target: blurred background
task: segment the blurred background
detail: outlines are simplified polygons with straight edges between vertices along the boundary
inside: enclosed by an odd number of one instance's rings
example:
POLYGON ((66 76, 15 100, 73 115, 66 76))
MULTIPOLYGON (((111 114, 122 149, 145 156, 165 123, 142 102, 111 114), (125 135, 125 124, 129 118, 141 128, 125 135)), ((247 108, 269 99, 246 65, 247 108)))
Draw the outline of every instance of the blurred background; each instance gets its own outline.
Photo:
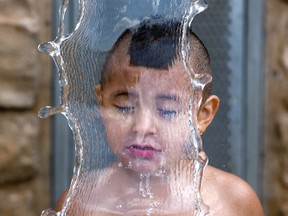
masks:
MULTIPOLYGON (((211 165, 235 174, 246 180, 256 191, 268 216, 288 216, 288 69, 288 0, 282 0, 216 0, 207 0, 209 7, 206 11, 195 18, 193 29, 207 47, 211 55, 214 78, 213 92, 221 98, 221 107, 213 123, 203 138, 205 150, 209 156, 211 165)), ((40 108, 47 105, 59 105, 58 73, 48 55, 38 52, 37 45, 54 39, 57 33, 59 19, 58 14, 60 0, 0 0, 0 202, 0 216, 40 215, 41 211, 54 205, 59 195, 69 187, 72 174, 74 155, 74 147, 72 135, 64 117, 59 115, 46 119, 40 119, 37 115, 40 108)), ((73 30, 78 16, 78 3, 71 0, 65 20, 67 34, 73 30)))

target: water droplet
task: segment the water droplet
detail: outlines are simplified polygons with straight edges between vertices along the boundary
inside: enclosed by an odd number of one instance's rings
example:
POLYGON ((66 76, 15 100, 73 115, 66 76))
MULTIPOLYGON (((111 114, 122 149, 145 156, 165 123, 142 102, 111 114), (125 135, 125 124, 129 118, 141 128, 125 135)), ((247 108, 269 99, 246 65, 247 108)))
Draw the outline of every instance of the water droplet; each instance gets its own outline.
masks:
POLYGON ((45 209, 47 210, 43 210, 41 214, 41 216, 59 216, 59 213, 57 213, 52 209, 45 209))
POLYGON ((120 168, 124 166, 123 165, 120 161, 118 164, 119 169, 120 168))
POLYGON ((160 3, 160 0, 153 0, 152 4, 154 11, 157 11, 160 3))
POLYGON ((117 209, 121 209, 122 207, 122 205, 120 204, 116 206, 117 209))
POLYGON ((145 191, 143 185, 143 174, 140 174, 139 190, 139 195, 140 195, 144 197, 146 197, 145 191))
POLYGON ((38 50, 41 52, 43 52, 49 54, 51 56, 53 56, 57 50, 57 47, 55 43, 53 42, 46 42, 48 43, 43 43, 38 46, 38 50))
POLYGON ((151 199, 154 199, 154 195, 151 190, 150 179, 151 175, 149 174, 140 174, 139 192, 139 196, 140 195, 143 197, 147 197, 151 199))
POLYGON ((153 203, 153 204, 155 208, 158 208, 160 206, 160 202, 156 201, 153 203))
POLYGON ((128 165, 128 169, 132 169, 132 161, 129 161, 128 165))
POLYGON ((123 13, 127 12, 127 7, 128 6, 124 5, 121 11, 121 13, 123 13))
POLYGON ((47 107, 42 107, 38 113, 38 116, 41 118, 45 118, 49 117, 58 113, 62 113, 65 112, 65 108, 61 107, 55 107, 45 106, 47 107))

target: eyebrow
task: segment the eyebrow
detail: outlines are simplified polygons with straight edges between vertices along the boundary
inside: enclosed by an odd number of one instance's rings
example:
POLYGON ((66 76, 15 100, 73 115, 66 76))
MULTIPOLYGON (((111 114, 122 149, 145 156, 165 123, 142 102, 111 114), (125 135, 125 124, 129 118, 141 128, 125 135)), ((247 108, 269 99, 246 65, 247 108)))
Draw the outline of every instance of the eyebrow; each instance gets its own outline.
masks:
POLYGON ((181 99, 178 95, 174 94, 159 94, 161 95, 157 95, 156 98, 156 99, 165 100, 169 100, 174 101, 180 103, 181 101, 181 99))
POLYGON ((136 96, 138 95, 134 92, 130 92, 129 90, 129 92, 126 90, 118 90, 113 93, 112 94, 112 95, 114 98, 124 96, 128 96, 126 97, 132 96, 136 96))
MULTIPOLYGON (((182 101, 178 94, 159 94, 154 98, 157 100, 161 100, 174 101, 178 103, 182 103, 180 102, 182 101)), ((115 98, 123 96, 128 97, 138 97, 138 94, 136 92, 130 91, 132 92, 122 89, 123 90, 118 90, 111 94, 115 98)))

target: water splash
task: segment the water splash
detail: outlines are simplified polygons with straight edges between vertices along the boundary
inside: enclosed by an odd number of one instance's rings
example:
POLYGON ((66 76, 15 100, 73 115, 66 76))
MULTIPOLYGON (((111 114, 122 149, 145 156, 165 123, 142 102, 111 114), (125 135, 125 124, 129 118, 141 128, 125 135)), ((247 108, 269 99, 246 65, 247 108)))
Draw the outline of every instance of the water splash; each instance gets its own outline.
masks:
POLYGON ((160 3, 160 0, 153 0, 152 4, 155 12, 156 11, 157 11, 158 8, 160 3))
POLYGON ((151 200, 151 201, 148 208, 147 207, 146 215, 149 216, 153 214, 155 208, 157 208, 160 204, 160 202, 154 199, 154 195, 152 191, 152 186, 150 183, 151 178, 151 174, 140 174, 139 191, 139 195, 143 197, 143 198, 147 198, 151 200))
MULTIPOLYGON (((51 56, 59 72, 59 84, 61 93, 59 107, 43 107, 38 114, 42 119, 58 113, 65 115, 69 125, 73 131, 76 150, 75 166, 73 179, 62 211, 57 213, 51 210, 45 210, 41 215, 64 215, 73 212, 73 202, 85 193, 81 189, 83 179, 87 178, 87 173, 96 169, 103 169, 111 164, 111 153, 105 146, 107 141, 104 134, 104 130, 98 104, 95 100, 94 89, 99 82, 105 57, 123 30, 139 23, 141 18, 152 15, 169 16, 173 18, 182 20, 182 35, 180 39, 182 62, 191 81, 191 85, 199 92, 198 96, 190 99, 189 106, 190 144, 193 154, 184 160, 194 160, 193 178, 194 190, 194 216, 208 215, 207 207, 202 202, 200 194, 201 180, 204 168, 209 160, 203 151, 201 138, 197 128, 194 106, 199 108, 202 99, 201 92, 207 83, 211 82, 212 77, 208 75, 200 75, 196 73, 189 66, 189 36, 188 31, 192 26, 192 22, 195 16, 208 7, 204 0, 146 0, 120 0, 116 2, 109 0, 79 0, 79 18, 74 30, 71 34, 65 36, 65 14, 70 0, 62 0, 60 11, 59 31, 55 40, 39 45, 39 50, 51 56), (139 11, 139 5, 148 9, 139 11), (105 11, 110 13, 105 15, 105 11)), ((139 195, 153 200, 146 211, 147 215, 153 215, 154 209, 159 207, 160 203, 154 200, 154 196, 150 181, 150 174, 140 174, 139 195)), ((119 209, 124 209, 122 204, 115 207, 119 209)), ((128 163, 128 169, 133 169, 132 164, 128 163)), ((122 168, 123 164, 118 162, 118 167, 122 168)), ((87 192, 87 197, 92 196, 87 192)))
POLYGON ((151 190, 150 180, 151 176, 151 174, 147 173, 149 174, 140 174, 139 192, 140 195, 146 198, 147 197, 151 199, 154 199, 154 196, 151 190))
POLYGON ((69 0, 62 0, 62 3, 60 9, 60 19, 57 37, 56 37, 54 41, 52 41, 45 43, 41 44, 38 46, 38 50, 47 54, 51 56, 59 72, 59 83, 61 90, 61 103, 59 107, 52 107, 48 106, 44 107, 39 111, 38 116, 41 118, 46 118, 58 113, 63 113, 64 115, 67 111, 68 105, 67 107, 67 103, 68 97, 67 96, 69 93, 69 84, 67 80, 68 75, 65 69, 65 64, 61 55, 61 43, 66 39, 64 35, 65 31, 65 27, 64 23, 66 11, 69 3, 69 0))

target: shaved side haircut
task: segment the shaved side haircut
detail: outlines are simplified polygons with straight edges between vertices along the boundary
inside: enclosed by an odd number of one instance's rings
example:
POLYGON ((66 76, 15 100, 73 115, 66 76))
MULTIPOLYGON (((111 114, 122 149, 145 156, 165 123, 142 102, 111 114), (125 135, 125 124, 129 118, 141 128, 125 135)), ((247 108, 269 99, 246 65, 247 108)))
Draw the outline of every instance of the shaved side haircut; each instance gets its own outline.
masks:
MULTIPOLYGON (((107 65, 111 56, 119 49, 123 50, 123 56, 130 56, 130 66, 139 66, 156 69, 167 70, 172 67, 175 61, 180 59, 181 48, 180 39, 182 32, 182 25, 180 21, 176 20, 170 20, 160 17, 154 18, 146 18, 138 25, 123 32, 116 42, 111 51, 109 52, 104 65, 101 82, 102 86, 106 75, 104 74, 107 68, 107 65)), ((193 69, 196 74, 211 74, 211 69, 210 58, 207 49, 197 35, 189 29, 190 53, 190 59, 193 69)), ((203 103, 211 93, 211 83, 208 83, 203 90, 203 103)))

